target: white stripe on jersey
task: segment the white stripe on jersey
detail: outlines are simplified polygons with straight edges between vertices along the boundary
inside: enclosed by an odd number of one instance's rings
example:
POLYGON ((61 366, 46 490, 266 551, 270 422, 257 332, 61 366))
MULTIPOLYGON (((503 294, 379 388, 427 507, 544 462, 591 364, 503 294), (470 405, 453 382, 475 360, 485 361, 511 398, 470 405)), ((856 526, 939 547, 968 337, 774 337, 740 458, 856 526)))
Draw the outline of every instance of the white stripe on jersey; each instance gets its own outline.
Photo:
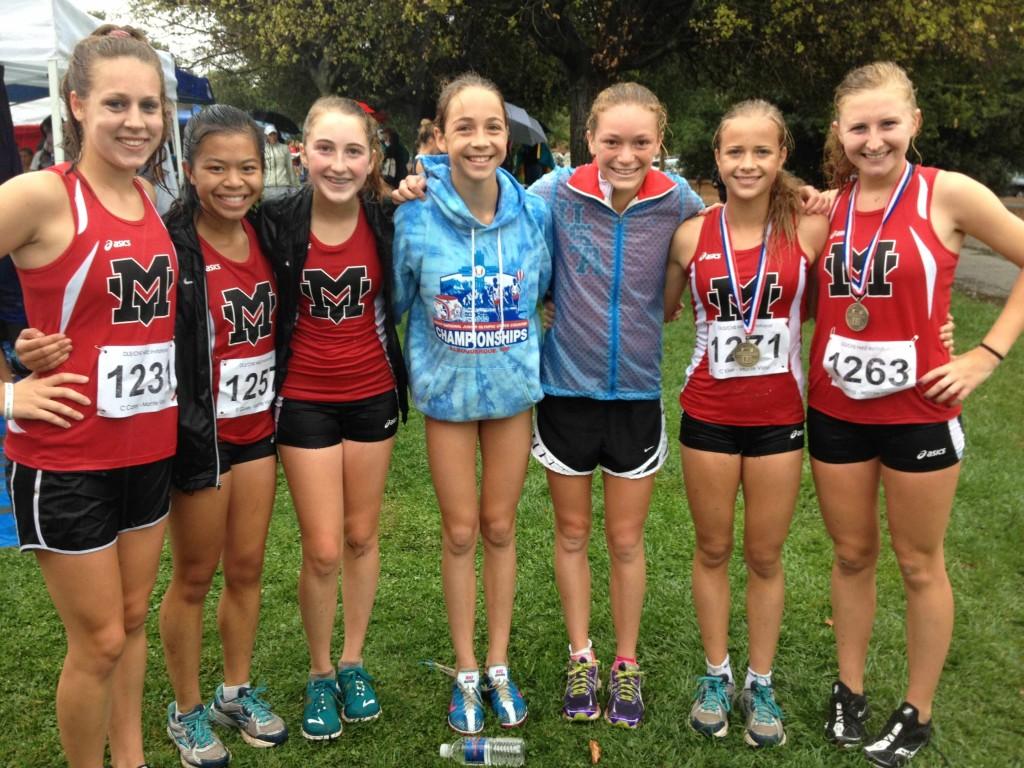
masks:
MULTIPOLYGON (((687 381, 697 368, 707 349, 708 339, 707 312, 697 287, 696 276, 696 255, 690 267, 690 274, 689 279, 691 296, 693 300, 695 309, 695 345, 692 358, 685 372, 687 381)), ((685 380, 683 386, 685 390, 685 380)))
POLYGON ((62 304, 61 319, 59 329, 61 333, 65 332, 85 281, 86 277, 99 247, 99 241, 97 241, 88 255, 83 261, 66 285, 62 304))
POLYGON ((937 271, 937 263, 935 257, 915 231, 913 227, 908 228, 912 236, 918 249, 925 277, 926 290, 927 294, 927 314, 930 319, 932 316, 933 305, 937 271))
POLYGON ((920 218, 924 220, 928 220, 928 197, 929 187, 927 182, 923 175, 918 174, 918 178, 919 186, 917 204, 917 213, 920 218))
POLYGON ((806 403, 801 353, 802 339, 802 317, 801 313, 804 293, 806 288, 807 274, 807 260, 801 256, 799 260, 798 283, 790 307, 790 311, 788 320, 790 344, 789 357, 789 367, 802 399, 806 403))
POLYGON ((76 179, 75 184, 74 199, 77 212, 77 235, 82 235, 88 227, 89 222, 88 211, 84 198, 80 179, 76 179))

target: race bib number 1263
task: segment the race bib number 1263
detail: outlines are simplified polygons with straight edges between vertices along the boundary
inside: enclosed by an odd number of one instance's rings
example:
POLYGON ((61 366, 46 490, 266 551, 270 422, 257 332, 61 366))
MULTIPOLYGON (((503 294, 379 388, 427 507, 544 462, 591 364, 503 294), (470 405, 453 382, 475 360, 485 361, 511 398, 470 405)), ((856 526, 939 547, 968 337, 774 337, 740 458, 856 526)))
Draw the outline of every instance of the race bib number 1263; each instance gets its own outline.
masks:
POLYGON ((834 385, 839 387, 850 398, 859 400, 877 398, 911 388, 916 384, 916 365, 917 359, 914 341, 860 341, 833 334, 830 338, 825 350, 823 364, 834 385))

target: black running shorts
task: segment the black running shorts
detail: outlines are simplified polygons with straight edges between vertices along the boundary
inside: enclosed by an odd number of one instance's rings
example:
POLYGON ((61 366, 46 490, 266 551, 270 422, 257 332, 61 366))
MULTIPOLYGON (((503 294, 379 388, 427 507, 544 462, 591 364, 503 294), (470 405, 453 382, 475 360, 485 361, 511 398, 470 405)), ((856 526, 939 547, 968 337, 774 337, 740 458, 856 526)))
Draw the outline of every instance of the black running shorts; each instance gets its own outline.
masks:
POLYGON ((802 449, 804 444, 804 426, 802 422, 786 425, 762 426, 734 426, 714 424, 696 419, 684 412, 681 416, 679 438, 681 444, 691 449, 753 457, 772 455, 802 449))
POLYGON ((323 403, 284 399, 277 416, 277 430, 276 439, 278 445, 316 449, 337 445, 346 440, 361 442, 380 442, 393 437, 398 430, 399 411, 397 395, 393 389, 382 394, 358 401, 338 403, 323 403))

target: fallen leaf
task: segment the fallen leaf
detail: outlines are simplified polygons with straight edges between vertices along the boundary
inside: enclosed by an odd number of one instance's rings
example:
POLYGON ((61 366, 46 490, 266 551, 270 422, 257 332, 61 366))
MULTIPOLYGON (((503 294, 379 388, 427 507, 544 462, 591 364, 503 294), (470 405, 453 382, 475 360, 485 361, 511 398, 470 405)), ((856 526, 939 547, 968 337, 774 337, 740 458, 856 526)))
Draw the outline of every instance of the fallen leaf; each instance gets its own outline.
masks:
POLYGON ((829 617, 827 618, 826 618, 824 623, 828 626, 830 627, 834 626, 833 618, 829 617))
POLYGON ((592 765, 596 765, 600 762, 601 756, 601 749, 599 743, 595 740, 591 739, 589 742, 589 746, 592 765))

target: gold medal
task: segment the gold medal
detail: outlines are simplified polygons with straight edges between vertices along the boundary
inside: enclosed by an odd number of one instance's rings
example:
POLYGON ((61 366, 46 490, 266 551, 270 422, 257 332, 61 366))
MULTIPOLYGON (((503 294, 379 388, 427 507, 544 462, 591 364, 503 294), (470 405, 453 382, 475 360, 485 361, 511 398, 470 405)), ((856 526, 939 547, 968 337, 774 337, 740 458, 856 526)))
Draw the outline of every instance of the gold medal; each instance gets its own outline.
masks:
POLYGON ((866 307, 859 301, 857 301, 848 306, 845 313, 845 318, 847 326, 852 330, 856 332, 864 330, 868 324, 870 315, 866 307))
POLYGON ((756 344, 748 340, 741 343, 736 347, 733 353, 733 358, 740 367, 745 368, 752 368, 758 363, 761 355, 759 349, 756 344))

